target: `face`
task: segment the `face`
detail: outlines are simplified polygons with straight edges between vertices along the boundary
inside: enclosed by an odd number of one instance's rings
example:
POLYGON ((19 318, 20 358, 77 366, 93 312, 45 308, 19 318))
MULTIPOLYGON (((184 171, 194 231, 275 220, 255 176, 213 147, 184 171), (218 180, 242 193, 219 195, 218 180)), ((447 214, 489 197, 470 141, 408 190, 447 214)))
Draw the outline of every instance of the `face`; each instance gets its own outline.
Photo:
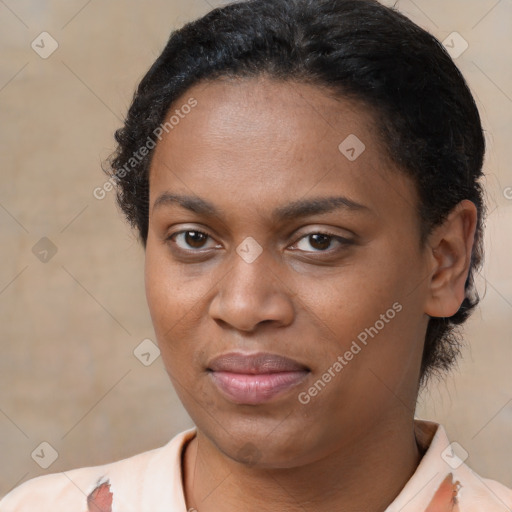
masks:
POLYGON ((424 311, 428 268, 419 243, 418 200, 413 183, 388 160, 376 134, 371 113, 360 104, 331 96, 317 86, 253 78, 233 81, 219 80, 192 86, 171 110, 182 113, 155 148, 150 171, 150 209, 145 271, 147 300, 164 364, 182 402, 201 433, 225 455, 243 462, 249 453, 262 467, 288 467, 308 463, 360 441, 378 425, 389 424, 414 408, 427 316, 424 311), (193 109, 181 108, 191 99, 198 103, 193 109))

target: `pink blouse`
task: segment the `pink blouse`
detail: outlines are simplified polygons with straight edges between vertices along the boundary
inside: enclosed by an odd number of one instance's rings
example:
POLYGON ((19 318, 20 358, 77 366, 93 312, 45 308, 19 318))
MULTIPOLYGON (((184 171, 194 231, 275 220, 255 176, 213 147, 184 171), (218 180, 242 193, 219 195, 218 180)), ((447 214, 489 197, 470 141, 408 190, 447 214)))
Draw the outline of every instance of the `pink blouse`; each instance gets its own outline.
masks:
MULTIPOLYGON (((21 484, 0 501, 0 512, 187 512, 182 484, 181 454, 186 443, 196 435, 196 428, 180 432, 164 446, 115 462, 100 466, 82 468, 38 477, 21 484)), ((512 490, 494 480, 482 478, 471 470, 455 453, 443 427, 437 423, 415 419, 415 429, 418 442, 426 452, 413 475, 385 512, 512 512, 512 490)))

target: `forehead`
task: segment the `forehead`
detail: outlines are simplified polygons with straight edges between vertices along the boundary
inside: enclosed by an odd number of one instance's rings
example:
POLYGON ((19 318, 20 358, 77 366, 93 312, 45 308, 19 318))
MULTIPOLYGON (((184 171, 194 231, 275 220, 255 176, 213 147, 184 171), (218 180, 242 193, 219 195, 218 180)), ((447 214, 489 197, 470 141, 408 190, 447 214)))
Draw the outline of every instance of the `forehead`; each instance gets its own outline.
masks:
POLYGON ((269 150, 281 144, 291 147, 292 138, 296 139, 296 146, 309 142, 319 148, 332 144, 333 140, 350 133, 357 133, 364 138, 374 138, 377 143, 375 122, 370 109, 358 101, 340 97, 331 90, 320 86, 288 80, 278 80, 263 76, 248 78, 222 78, 197 84, 190 88, 182 97, 175 101, 169 110, 168 118, 181 109, 190 98, 195 98, 198 104, 189 115, 185 116, 184 122, 172 129, 172 137, 177 143, 188 137, 190 129, 208 135, 217 142, 223 141, 227 144, 235 138, 238 146, 246 142, 248 146, 271 141, 269 150), (324 134, 333 136, 325 140, 324 134), (243 136, 250 138, 244 141, 243 136))
POLYGON ((162 137, 155 150, 150 173, 150 200, 151 204, 164 190, 209 198, 219 202, 237 204, 242 201, 261 210, 270 205, 278 207, 285 197, 297 199, 311 194, 315 196, 336 191, 357 202, 374 203, 377 208, 385 208, 382 199, 398 196, 414 205, 412 184, 390 161, 379 137, 372 113, 359 102, 338 97, 315 85, 259 77, 239 79, 224 79, 196 84, 172 105, 167 117, 175 116, 180 121, 162 137), (198 103, 193 109, 180 109, 192 99, 198 103))

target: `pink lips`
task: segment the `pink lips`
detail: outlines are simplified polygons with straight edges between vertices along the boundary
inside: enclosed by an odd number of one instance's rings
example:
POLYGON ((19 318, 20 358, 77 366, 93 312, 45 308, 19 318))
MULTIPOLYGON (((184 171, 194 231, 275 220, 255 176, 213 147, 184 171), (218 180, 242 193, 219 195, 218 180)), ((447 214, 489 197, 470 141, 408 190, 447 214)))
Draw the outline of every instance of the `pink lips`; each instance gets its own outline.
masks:
POLYGON ((208 367, 212 380, 219 390, 230 400, 239 404, 258 404, 268 401, 275 396, 302 382, 309 372, 308 368, 295 361, 279 355, 265 353, 247 354, 232 352, 218 357, 211 361, 208 367))

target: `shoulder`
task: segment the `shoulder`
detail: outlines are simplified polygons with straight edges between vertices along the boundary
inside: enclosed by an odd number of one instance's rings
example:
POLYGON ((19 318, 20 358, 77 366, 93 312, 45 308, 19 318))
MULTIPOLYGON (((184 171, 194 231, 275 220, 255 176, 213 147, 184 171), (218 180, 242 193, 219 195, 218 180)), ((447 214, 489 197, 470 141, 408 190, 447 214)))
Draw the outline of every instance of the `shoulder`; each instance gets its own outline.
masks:
POLYGON ((497 481, 492 479, 484 478, 480 476, 470 469, 477 482, 479 481, 480 485, 478 487, 480 491, 479 496, 486 495, 497 505, 507 506, 502 510, 512 510, 512 489, 497 481))
POLYGON ((480 474, 465 463, 468 454, 461 458, 456 454, 462 447, 449 440, 443 426, 439 425, 432 447, 435 455, 436 463, 435 469, 442 473, 451 473, 459 491, 461 509, 470 512, 474 510, 499 511, 512 511, 512 489, 500 482, 480 474))
POLYGON ((88 501, 94 500, 94 493, 100 491, 104 494, 106 489, 110 492, 109 486, 113 483, 116 489, 116 494, 123 492, 120 488, 119 482, 126 488, 145 477, 144 473, 150 459, 158 455, 165 447, 161 447, 150 451, 144 452, 122 460, 99 466, 79 468, 68 471, 41 476, 23 483, 12 491, 0 501, 0 512, 7 512, 62 511, 66 510, 80 512, 88 511, 88 501))
POLYGON ((415 419, 415 431, 418 444, 422 447, 424 454, 415 472, 396 499, 389 511, 414 512, 421 510, 427 511, 448 510, 460 510, 464 512, 510 512, 512 508, 512 489, 497 481, 478 474, 465 463, 468 454, 464 452, 463 447, 455 442, 451 442, 443 426, 435 422, 415 419), (453 503, 459 503, 456 508, 453 503))
POLYGON ((180 454, 184 443, 195 435, 195 430, 191 429, 178 434, 164 446, 104 465, 80 468, 38 477, 21 484, 0 500, 0 512, 78 512, 87 512, 91 510, 111 511, 113 501, 116 509, 126 511, 137 510, 147 487, 147 482, 164 478, 180 481, 181 477, 180 454))

